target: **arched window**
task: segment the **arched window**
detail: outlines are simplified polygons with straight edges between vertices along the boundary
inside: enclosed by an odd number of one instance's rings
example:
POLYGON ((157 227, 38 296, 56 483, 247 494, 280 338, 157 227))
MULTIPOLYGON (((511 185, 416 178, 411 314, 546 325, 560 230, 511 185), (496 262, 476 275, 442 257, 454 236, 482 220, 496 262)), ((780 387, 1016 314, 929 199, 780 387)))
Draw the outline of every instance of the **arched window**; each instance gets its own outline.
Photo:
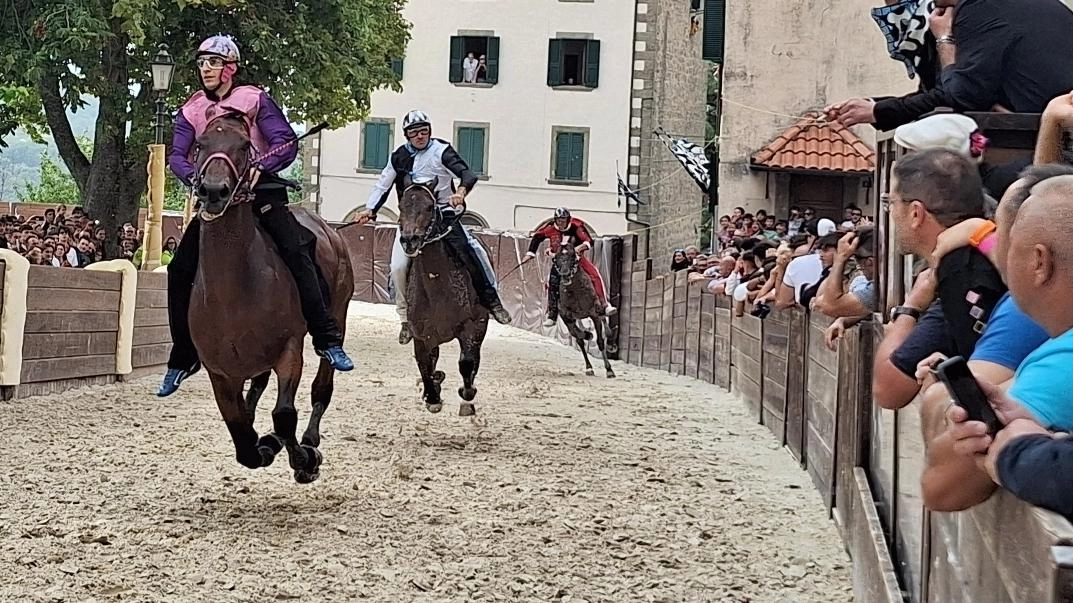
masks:
POLYGON ((472 228, 487 228, 489 225, 483 217, 473 212, 467 211, 460 219, 461 225, 472 228))

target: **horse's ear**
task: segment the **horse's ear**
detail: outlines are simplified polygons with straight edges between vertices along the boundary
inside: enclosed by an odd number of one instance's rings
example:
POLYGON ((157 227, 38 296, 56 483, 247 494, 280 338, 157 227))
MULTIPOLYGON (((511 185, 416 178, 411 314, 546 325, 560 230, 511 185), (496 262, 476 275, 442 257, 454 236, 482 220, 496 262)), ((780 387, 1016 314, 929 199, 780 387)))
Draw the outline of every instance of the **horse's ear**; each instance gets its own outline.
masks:
POLYGON ((403 189, 409 188, 413 183, 413 179, 411 175, 407 173, 402 175, 402 181, 403 189))

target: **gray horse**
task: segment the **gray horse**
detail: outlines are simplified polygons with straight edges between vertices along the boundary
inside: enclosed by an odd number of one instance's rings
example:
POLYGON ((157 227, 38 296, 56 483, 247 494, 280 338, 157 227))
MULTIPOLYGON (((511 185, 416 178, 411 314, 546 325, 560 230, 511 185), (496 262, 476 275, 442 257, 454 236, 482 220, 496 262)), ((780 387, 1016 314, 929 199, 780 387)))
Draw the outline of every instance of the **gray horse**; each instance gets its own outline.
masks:
POLYGON ((564 241, 553 259, 554 266, 560 276, 559 294, 559 315, 580 348, 585 362, 587 375, 594 375, 594 370, 590 361, 586 342, 592 339, 592 333, 581 326, 578 321, 584 318, 590 318, 595 328, 597 345, 601 352, 607 378, 614 378, 615 374, 607 357, 608 350, 607 336, 609 332, 609 325, 600 305, 592 282, 588 276, 580 271, 579 259, 573 245, 564 241))

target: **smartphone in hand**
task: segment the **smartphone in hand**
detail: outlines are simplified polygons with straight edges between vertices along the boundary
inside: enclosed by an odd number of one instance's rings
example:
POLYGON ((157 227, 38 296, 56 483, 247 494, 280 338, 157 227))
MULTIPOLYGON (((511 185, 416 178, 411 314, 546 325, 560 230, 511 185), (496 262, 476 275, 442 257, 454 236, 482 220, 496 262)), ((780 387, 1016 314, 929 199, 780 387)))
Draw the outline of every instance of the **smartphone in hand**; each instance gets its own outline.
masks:
POLYGON ((955 403, 966 410, 970 420, 983 422, 987 425, 989 434, 994 434, 1003 427, 1001 422, 969 368, 965 359, 960 356, 954 356, 940 363, 935 369, 936 376, 946 387, 955 403))

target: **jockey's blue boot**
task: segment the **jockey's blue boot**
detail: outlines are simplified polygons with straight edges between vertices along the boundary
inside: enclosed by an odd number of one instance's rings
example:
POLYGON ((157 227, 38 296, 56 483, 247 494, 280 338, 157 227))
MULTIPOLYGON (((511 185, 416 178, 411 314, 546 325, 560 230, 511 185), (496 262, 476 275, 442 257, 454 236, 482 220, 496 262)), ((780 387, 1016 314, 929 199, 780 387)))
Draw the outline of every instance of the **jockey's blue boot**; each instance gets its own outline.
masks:
POLYGON ((316 350, 317 355, 328 360, 329 364, 336 370, 342 372, 353 370, 354 366, 352 361, 345 352, 341 346, 334 346, 321 350, 316 350))
POLYGON ((166 397, 176 392, 183 381, 201 369, 200 361, 188 370, 169 368, 167 371, 163 381, 156 394, 159 397, 166 397))

